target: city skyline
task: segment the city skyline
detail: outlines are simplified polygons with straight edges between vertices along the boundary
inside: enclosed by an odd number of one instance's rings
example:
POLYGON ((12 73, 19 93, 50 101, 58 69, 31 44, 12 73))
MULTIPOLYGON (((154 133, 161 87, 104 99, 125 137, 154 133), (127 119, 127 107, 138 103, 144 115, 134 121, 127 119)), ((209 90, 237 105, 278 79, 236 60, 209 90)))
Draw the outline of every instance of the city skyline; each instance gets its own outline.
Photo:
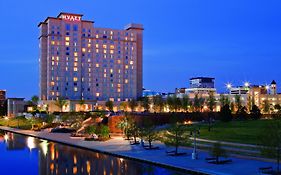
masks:
POLYGON ((160 5, 156 2, 144 1, 133 4, 128 1, 118 2, 118 7, 123 7, 126 11, 115 8, 115 2, 111 1, 105 2, 83 2, 51 1, 47 4, 41 5, 42 2, 35 1, 14 3, 1 1, 0 6, 0 13, 4 27, 0 28, 0 36, 3 42, 0 49, 2 56, 0 57, 1 75, 10 75, 1 78, 0 89, 6 89, 9 97, 28 97, 39 94, 38 60, 39 56, 38 49, 38 33, 37 24, 48 16, 56 16, 60 11, 84 14, 87 19, 94 19, 95 25, 99 27, 103 26, 111 28, 122 28, 126 24, 131 22, 142 23, 144 27, 144 88, 160 91, 174 91, 175 88, 188 87, 188 79, 194 76, 208 76, 215 77, 218 91, 225 91, 225 83, 229 82, 235 85, 241 85, 248 80, 253 84, 268 84, 274 79, 278 84, 281 80, 278 75, 281 73, 278 65, 281 54, 280 47, 281 36, 280 32, 281 26, 278 22, 281 17, 279 10, 280 2, 270 2, 255 1, 255 3, 239 1, 229 2, 217 1, 205 4, 193 1, 181 1, 177 4, 171 4, 171 1, 165 1, 160 5), (14 13, 10 13, 10 9, 14 9, 14 13), (106 3, 111 2, 110 6, 106 6, 106 3), (47 11, 48 7, 55 7, 47 11))

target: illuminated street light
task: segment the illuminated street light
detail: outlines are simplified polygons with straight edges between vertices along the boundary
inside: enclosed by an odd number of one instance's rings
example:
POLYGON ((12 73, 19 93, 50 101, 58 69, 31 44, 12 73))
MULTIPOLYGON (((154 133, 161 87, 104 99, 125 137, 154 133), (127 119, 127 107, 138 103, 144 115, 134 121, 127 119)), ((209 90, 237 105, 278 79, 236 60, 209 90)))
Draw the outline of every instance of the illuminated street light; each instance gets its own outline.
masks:
POLYGON ((232 87, 231 83, 227 83, 226 85, 227 89, 230 89, 232 87))
POLYGON ((270 87, 269 86, 269 85, 266 85, 265 87, 268 91, 270 87))
POLYGON ((244 85, 245 87, 249 87, 250 85, 250 83, 249 82, 245 82, 244 85))

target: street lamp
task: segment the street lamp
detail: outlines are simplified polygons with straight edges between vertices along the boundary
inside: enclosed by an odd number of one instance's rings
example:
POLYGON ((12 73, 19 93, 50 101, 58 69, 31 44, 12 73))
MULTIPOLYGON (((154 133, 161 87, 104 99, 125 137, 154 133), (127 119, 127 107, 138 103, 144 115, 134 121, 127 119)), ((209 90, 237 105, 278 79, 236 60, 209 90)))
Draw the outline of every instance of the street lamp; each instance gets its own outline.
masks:
POLYGON ((250 83, 249 82, 245 82, 244 85, 245 87, 249 87, 250 85, 250 83))
POLYGON ((197 134, 201 133, 200 132, 200 127, 199 129, 195 126, 194 125, 194 129, 192 133, 191 132, 191 136, 193 136, 193 146, 192 159, 194 160, 198 159, 197 146, 197 141, 196 140, 197 134))

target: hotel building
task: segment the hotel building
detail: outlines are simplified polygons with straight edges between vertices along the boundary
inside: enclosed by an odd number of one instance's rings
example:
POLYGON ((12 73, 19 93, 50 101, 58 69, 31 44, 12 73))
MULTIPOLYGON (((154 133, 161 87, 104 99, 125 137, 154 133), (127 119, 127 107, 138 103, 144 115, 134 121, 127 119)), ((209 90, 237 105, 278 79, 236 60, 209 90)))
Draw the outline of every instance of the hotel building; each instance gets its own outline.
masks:
POLYGON ((40 32, 39 40, 40 44, 40 100, 51 101, 56 100, 61 97, 68 100, 103 101, 123 101, 131 99, 135 99, 142 96, 142 92, 143 82, 142 77, 143 71, 142 67, 143 51, 143 26, 140 24, 130 24, 126 26, 124 30, 119 30, 107 28, 95 28, 94 22, 82 19, 83 15, 79 14, 61 13, 56 17, 49 17, 38 25, 40 32))

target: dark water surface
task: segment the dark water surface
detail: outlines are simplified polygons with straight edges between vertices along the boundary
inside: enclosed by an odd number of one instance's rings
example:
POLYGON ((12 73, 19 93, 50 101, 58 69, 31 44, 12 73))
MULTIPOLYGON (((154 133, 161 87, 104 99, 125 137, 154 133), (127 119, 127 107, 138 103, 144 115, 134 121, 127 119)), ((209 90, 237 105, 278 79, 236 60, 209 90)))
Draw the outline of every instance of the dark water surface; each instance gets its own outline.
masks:
POLYGON ((63 175, 68 174, 103 175, 182 175, 186 173, 179 172, 165 168, 136 161, 125 159, 81 149, 56 143, 12 133, 7 133, 0 136, 0 175, 63 175))

